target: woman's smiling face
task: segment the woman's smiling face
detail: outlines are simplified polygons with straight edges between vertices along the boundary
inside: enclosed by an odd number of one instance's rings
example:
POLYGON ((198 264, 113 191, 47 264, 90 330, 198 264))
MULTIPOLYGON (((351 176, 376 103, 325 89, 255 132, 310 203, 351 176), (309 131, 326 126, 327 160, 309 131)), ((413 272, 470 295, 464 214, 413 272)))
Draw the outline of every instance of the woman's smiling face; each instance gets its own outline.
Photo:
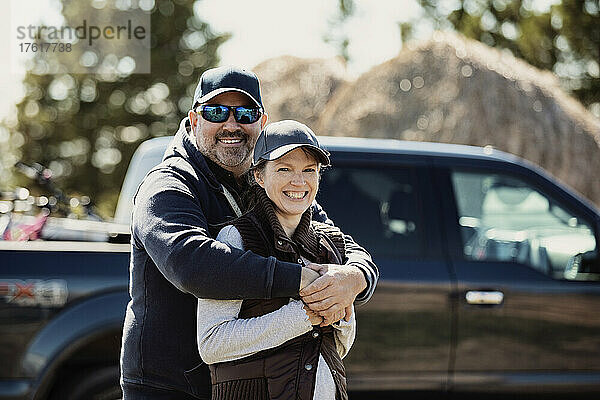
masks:
POLYGON ((297 148, 275 160, 268 161, 262 171, 255 171, 255 178, 258 184, 265 189, 266 193, 275 205, 277 213, 284 217, 299 217, 310 207, 315 198, 318 191, 320 166, 317 160, 312 156, 308 154, 301 148, 297 148))

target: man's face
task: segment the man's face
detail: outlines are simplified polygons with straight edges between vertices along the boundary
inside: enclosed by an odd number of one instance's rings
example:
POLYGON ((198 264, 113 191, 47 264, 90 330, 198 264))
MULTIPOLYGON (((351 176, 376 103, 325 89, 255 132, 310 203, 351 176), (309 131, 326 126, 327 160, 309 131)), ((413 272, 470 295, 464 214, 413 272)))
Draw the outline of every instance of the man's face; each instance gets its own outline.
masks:
MULTIPOLYGON (((219 165, 239 176, 248 170, 251 164, 252 154, 258 136, 267 119, 265 114, 259 120, 251 124, 241 124, 236 122, 232 111, 227 120, 221 123, 214 123, 206 120, 198 113, 190 111, 189 116, 200 152, 219 165)), ((223 93, 211 99, 206 104, 216 105, 256 107, 255 103, 245 95, 239 92, 232 91, 223 93)))

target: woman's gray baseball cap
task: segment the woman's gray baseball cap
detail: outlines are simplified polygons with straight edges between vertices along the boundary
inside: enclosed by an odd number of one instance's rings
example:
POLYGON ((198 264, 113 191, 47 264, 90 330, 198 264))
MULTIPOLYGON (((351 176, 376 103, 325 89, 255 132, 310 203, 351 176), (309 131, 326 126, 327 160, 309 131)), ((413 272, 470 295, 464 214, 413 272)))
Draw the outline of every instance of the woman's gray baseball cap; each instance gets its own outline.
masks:
POLYGON ((214 97, 220 94, 231 91, 241 92, 253 100, 262 110, 263 108, 258 77, 251 71, 241 68, 233 66, 223 66, 221 67, 213 68, 205 71, 201 76, 193 98, 193 109, 199 104, 205 103, 214 97))
POLYGON ((284 120, 267 125, 260 134, 255 145, 253 156, 253 164, 255 165, 262 159, 269 161, 276 160, 291 151, 299 147, 306 147, 313 148, 318 154, 320 163, 324 166, 330 165, 329 153, 321 146, 312 130, 307 126, 299 122, 292 120, 284 120))

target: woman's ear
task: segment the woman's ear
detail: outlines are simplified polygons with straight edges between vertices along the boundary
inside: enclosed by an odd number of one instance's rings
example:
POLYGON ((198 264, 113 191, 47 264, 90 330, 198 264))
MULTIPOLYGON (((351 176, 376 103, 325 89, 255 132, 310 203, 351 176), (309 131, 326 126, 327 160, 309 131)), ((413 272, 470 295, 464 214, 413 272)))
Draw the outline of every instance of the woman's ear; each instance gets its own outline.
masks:
POLYGON ((255 182, 256 181, 263 189, 264 187, 264 183, 261 172, 257 170, 253 170, 255 182))

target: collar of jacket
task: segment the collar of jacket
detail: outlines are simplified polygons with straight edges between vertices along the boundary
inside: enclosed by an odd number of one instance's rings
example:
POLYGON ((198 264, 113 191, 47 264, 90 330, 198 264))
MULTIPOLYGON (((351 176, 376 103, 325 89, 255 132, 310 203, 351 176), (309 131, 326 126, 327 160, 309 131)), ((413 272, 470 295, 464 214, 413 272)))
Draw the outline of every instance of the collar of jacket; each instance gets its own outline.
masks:
MULTIPOLYGON (((209 158, 208 157, 204 157, 206 163, 209 168, 213 173, 219 182, 223 184, 233 193, 239 194, 243 192, 243 186, 236 179, 233 173, 220 166, 209 158)), ((244 179, 240 179, 240 182, 244 182, 244 179)))
POLYGON ((266 221, 273 233, 274 237, 274 247, 279 251, 287 253, 296 253, 291 243, 299 244, 301 248, 310 258, 315 259, 320 253, 319 237, 311 226, 312 214, 312 207, 310 207, 304 212, 296 229, 290 241, 276 215, 274 206, 272 202, 268 197, 264 189, 257 185, 251 189, 256 191, 256 197, 257 201, 254 209, 259 221, 266 221))
POLYGON ((191 164, 198 173, 204 177, 206 182, 213 189, 222 192, 221 185, 214 173, 209 167, 203 154, 198 149, 194 143, 190 127, 189 120, 186 116, 180 123, 179 128, 170 144, 167 148, 163 157, 163 161, 173 157, 179 157, 184 159, 191 164))

